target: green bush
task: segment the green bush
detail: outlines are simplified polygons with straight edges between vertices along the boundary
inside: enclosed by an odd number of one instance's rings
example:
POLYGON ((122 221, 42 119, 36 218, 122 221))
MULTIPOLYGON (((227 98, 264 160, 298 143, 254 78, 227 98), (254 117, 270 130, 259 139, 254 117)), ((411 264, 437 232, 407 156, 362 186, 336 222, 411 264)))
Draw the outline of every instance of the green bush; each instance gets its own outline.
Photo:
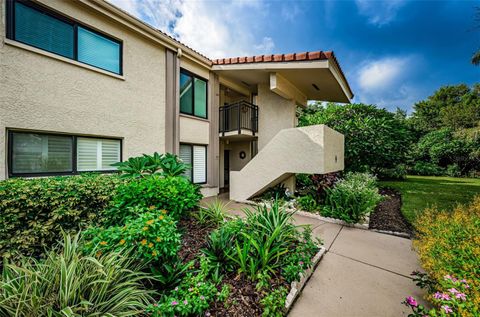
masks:
POLYGON ((297 203, 300 208, 305 211, 312 212, 316 210, 317 208, 317 204, 315 200, 312 196, 308 195, 300 197, 297 199, 297 203))
POLYGON ((285 304, 286 298, 288 294, 288 290, 283 286, 270 292, 260 300, 260 302, 263 308, 262 317, 280 317, 285 316, 285 304))
POLYGON ((453 210, 443 211, 433 208, 426 209, 422 215, 415 224, 418 234, 413 244, 418 252, 421 265, 433 281, 434 285, 430 286, 428 299, 433 303, 439 315, 442 311, 441 305, 447 305, 454 310, 451 316, 480 316, 480 270, 479 266, 480 252, 480 196, 477 196, 470 205, 461 205, 453 210), (456 293, 452 290, 452 287, 459 292, 463 292, 465 296, 463 300, 457 301, 456 293), (436 292, 448 294, 450 298, 436 296, 436 292))
POLYGON ((216 300, 222 303, 228 297, 229 291, 228 287, 225 284, 220 292, 217 289, 216 285, 207 279, 205 274, 201 271, 197 273, 188 272, 183 280, 178 287, 165 296, 163 296, 158 304, 150 305, 147 309, 147 313, 154 317, 167 316, 201 316, 209 308, 211 303, 216 300))
POLYGON ((125 249, 134 257, 141 260, 162 260, 175 257, 180 247, 181 242, 180 235, 177 231, 176 223, 174 219, 166 213, 166 210, 159 211, 155 210, 138 210, 138 216, 127 221, 124 226, 112 226, 107 228, 97 227, 90 228, 84 232, 85 245, 85 249, 87 253, 96 252, 102 253, 115 251, 120 252, 125 249))
POLYGON ((456 164, 450 164, 452 165, 448 165, 446 170, 446 174, 451 177, 460 177, 461 175, 461 171, 460 167, 456 164))
POLYGON ((13 178, 0 182, 0 257, 8 258, 18 252, 27 255, 39 256, 43 254, 45 248, 54 244, 60 235, 62 229, 68 232, 74 232, 87 227, 91 224, 101 222, 103 215, 103 211, 111 202, 116 193, 118 186, 124 183, 118 176, 110 175, 94 175, 27 179, 13 178))
POLYGON ((114 202, 114 207, 105 213, 109 225, 120 225, 136 214, 134 207, 141 207, 148 208, 153 207, 160 210, 167 210, 169 215, 177 219, 184 215, 188 211, 198 206, 198 202, 202 197, 199 186, 192 183, 184 177, 164 177, 153 175, 149 177, 134 179, 119 187, 114 202))
POLYGON ((411 173, 415 175, 432 176, 438 176, 446 174, 445 169, 444 169, 434 163, 424 162, 420 161, 415 163, 411 170, 411 173))
POLYGON ((228 209, 227 210, 229 202, 225 203, 218 199, 208 204, 204 207, 200 207, 198 211, 192 212, 192 216, 196 218, 201 225, 208 225, 216 227, 221 224, 229 217, 227 213, 228 209))
POLYGON ((133 260, 114 253, 107 253, 97 257, 82 254, 77 234, 73 239, 65 233, 62 247, 48 251, 45 261, 39 261, 32 258, 21 258, 18 266, 6 263, 3 268, 3 273, 0 279, 0 315, 25 317, 32 316, 137 316, 142 314, 155 293, 144 288, 144 284, 150 279, 133 260))
POLYGON ((403 115, 389 112, 384 109, 380 109, 372 105, 358 104, 329 104, 325 107, 320 104, 316 104, 302 111, 299 117, 299 126, 306 126, 318 124, 324 124, 345 135, 345 167, 347 171, 370 172, 378 175, 382 169, 390 169, 404 162, 408 156, 414 137, 407 124, 403 115))
POLYGON ((392 168, 385 168, 379 169, 378 174, 383 178, 381 179, 399 180, 404 179, 407 175, 408 171, 407 170, 407 166, 404 164, 399 164, 392 168))
POLYGON ((379 193, 376 185, 376 181, 375 177, 367 173, 347 173, 344 179, 336 183, 335 187, 327 190, 325 205, 322 210, 322 215, 342 220, 349 223, 357 223, 363 220, 369 213, 373 211, 377 204, 381 201, 382 197, 379 193))

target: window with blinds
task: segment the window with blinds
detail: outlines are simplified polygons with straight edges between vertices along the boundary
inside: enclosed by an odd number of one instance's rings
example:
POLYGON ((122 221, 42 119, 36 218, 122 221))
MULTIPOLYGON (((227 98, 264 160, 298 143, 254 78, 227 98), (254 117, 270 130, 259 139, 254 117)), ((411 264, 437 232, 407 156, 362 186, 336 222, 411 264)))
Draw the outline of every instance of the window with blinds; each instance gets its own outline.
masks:
POLYGON ((112 139, 81 137, 69 135, 59 135, 43 133, 36 133, 9 131, 8 135, 9 141, 8 153, 9 169, 10 176, 20 176, 24 175, 29 176, 55 174, 75 174, 79 172, 90 171, 112 171, 117 168, 111 165, 121 160, 121 140, 117 139, 112 139))
POLYGON ((87 138, 79 137, 77 140, 77 167, 78 171, 104 171, 117 169, 111 165, 120 161, 120 140, 99 139, 93 138, 87 138))
POLYGON ((7 3, 7 37, 12 39, 52 53, 60 55, 111 72, 118 74, 122 74, 122 43, 99 32, 90 29, 82 25, 76 21, 72 20, 33 2, 27 2, 16 0, 9 0, 7 3))
POLYGON ((207 159, 207 147, 203 145, 199 145, 181 144, 179 156, 181 160, 192 168, 190 170, 186 171, 185 176, 194 183, 206 183, 207 179, 206 173, 207 159))

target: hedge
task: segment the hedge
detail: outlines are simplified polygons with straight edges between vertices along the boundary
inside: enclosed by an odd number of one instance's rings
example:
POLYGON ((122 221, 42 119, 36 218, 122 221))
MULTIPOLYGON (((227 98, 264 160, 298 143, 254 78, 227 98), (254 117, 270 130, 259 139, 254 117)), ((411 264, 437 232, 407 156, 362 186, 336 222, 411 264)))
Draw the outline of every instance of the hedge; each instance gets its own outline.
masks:
POLYGON ((67 232, 75 232, 101 220, 105 208, 110 205, 118 186, 125 181, 114 175, 109 175, 87 174, 89 175, 25 179, 17 178, 0 181, 0 257, 12 257, 19 253, 29 256, 41 256, 46 248, 55 243, 61 236, 62 229, 67 232))

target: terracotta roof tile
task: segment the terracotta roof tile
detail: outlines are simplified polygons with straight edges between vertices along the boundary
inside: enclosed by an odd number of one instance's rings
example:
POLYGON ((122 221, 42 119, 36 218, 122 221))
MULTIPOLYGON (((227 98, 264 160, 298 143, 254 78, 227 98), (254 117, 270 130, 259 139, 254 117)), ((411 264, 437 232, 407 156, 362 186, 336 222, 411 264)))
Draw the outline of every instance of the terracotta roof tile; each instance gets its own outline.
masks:
POLYGON ((317 60, 330 60, 336 65, 348 86, 348 83, 342 70, 333 52, 334 51, 314 51, 312 52, 306 52, 283 54, 266 55, 262 55, 243 57, 238 57, 223 59, 218 59, 212 60, 213 65, 243 64, 248 63, 258 63, 281 62, 310 61, 317 60))

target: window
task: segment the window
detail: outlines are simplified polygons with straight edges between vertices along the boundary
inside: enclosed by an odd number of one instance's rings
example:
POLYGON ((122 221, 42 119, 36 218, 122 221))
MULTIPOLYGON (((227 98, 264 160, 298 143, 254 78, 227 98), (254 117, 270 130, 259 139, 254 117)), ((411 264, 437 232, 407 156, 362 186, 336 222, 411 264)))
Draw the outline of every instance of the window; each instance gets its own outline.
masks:
POLYGON ((87 28, 74 21, 57 14, 41 6, 31 2, 16 0, 7 1, 8 30, 7 34, 8 38, 27 44, 40 49, 118 74, 121 74, 121 59, 122 43, 87 28))
POLYGON ((67 174, 74 174, 85 171, 112 171, 116 169, 110 165, 121 160, 121 141, 117 139, 106 139, 100 138, 80 137, 68 135, 58 135, 52 134, 9 131, 9 172, 10 176, 25 176, 67 174))
POLYGON ((203 118, 207 118, 207 81, 196 76, 184 70, 181 70, 180 77, 180 112, 183 113, 192 115, 203 118))
POLYGON ((191 169, 186 172, 185 176, 194 183, 206 183, 207 146, 200 145, 180 144, 180 153, 179 157, 181 158, 183 162, 191 166, 191 169))

